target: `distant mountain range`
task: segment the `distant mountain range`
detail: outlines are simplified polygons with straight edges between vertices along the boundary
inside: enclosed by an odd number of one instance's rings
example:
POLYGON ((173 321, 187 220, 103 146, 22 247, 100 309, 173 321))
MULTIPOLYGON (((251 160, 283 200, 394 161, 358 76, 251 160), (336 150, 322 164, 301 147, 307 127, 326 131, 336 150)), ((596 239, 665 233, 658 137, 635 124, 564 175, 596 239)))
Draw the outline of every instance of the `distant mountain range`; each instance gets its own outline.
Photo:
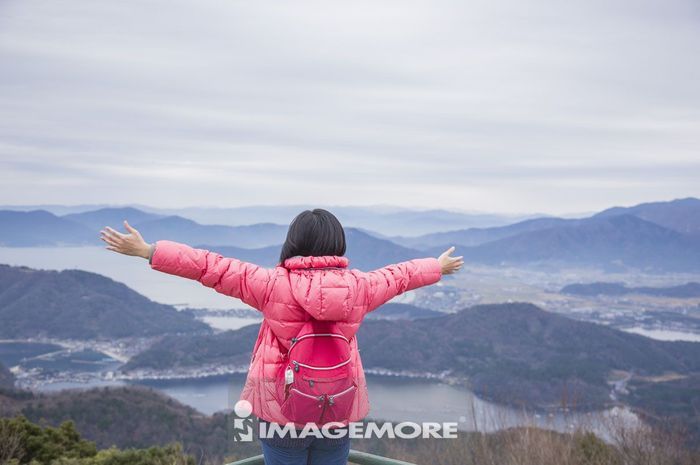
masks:
POLYGON ((422 250, 429 249, 446 244, 458 244, 462 246, 475 246, 524 233, 577 222, 579 220, 548 217, 531 219, 509 225, 485 228, 472 228, 460 230, 440 232, 414 237, 397 236, 388 238, 396 243, 422 250))
MULTIPOLYGON (((611 370, 633 371, 640 375, 657 375, 669 372, 684 373, 700 372, 700 344, 658 341, 595 324, 577 321, 544 311, 530 304, 515 303, 496 305, 480 305, 452 314, 413 320, 367 320, 361 327, 358 336, 364 368, 419 373, 448 373, 452 376, 468 378, 471 388, 481 396, 498 402, 542 407, 556 405, 564 400, 584 409, 601 407, 609 402, 610 387, 607 382, 611 370)), ((134 358, 125 366, 124 370, 181 368, 211 363, 229 363, 233 360, 247 361, 257 333, 258 324, 216 335, 168 337, 134 358)))
POLYGON ((154 215, 132 208, 109 209, 58 216, 42 210, 24 212, 7 210, 0 210, 0 246, 19 247, 77 245, 102 245, 98 231, 107 225, 124 232, 123 220, 128 220, 147 240, 167 239, 190 244, 203 243, 214 245, 235 245, 239 247, 250 248, 281 244, 285 239, 288 227, 274 224, 257 224, 246 226, 203 225, 183 217, 154 215))
MULTIPOLYGON (((197 243, 203 243, 216 246, 233 245, 243 248, 255 248, 283 244, 289 226, 265 223, 243 226, 207 225, 203 225, 188 219, 177 216, 170 216, 140 223, 132 224, 144 237, 156 239, 167 239, 190 244, 197 243)), ((121 227, 121 221, 117 224, 121 227)))
POLYGON ((83 225, 52 214, 46 211, 39 210, 26 212, 4 210, 0 212, 0 246, 21 247, 79 245, 95 244, 97 236, 95 232, 83 225))
MULTIPOLYGON (((609 209, 587 218, 572 219, 544 217, 488 228, 474 228, 433 233, 416 237, 397 236, 391 237, 369 230, 347 227, 348 253, 353 266, 363 269, 375 268, 406 259, 439 254, 452 244, 467 261, 497 266, 546 267, 588 266, 611 270, 674 271, 695 272, 700 270, 700 199, 689 198, 665 202, 642 204, 635 207, 609 209)), ((168 239, 214 249, 223 254, 269 266, 276 264, 280 247, 288 230, 286 225, 263 223, 241 226, 202 224, 180 216, 164 216, 131 208, 112 208, 72 214, 60 217, 44 211, 21 212, 0 210, 0 246, 51 246, 75 244, 100 244, 97 231, 106 224, 122 229, 122 220, 126 218, 150 241, 168 239)), ((443 218, 443 228, 448 229, 452 220, 443 212, 413 212, 388 210, 381 217, 390 222, 434 223, 443 218)), ((280 212, 292 207, 268 208, 268 212, 280 212)), ((359 218, 364 210, 347 209, 359 218)), ((370 210, 375 217, 383 210, 370 210)), ((240 209, 251 214, 256 209, 240 209)))
POLYGON ((653 296, 679 298, 695 298, 700 297, 700 283, 694 282, 690 282, 682 285, 666 287, 629 287, 623 283, 598 282, 583 284, 579 283, 567 285, 561 289, 560 293, 573 295, 586 296, 597 296, 601 295, 612 296, 619 296, 631 294, 639 294, 653 296))
POLYGON ((617 216, 627 214, 633 215, 642 219, 665 227, 684 234, 696 234, 700 233, 700 199, 694 198, 685 198, 667 202, 659 202, 645 203, 630 207, 615 207, 602 211, 594 216, 603 217, 617 216))
MULTIPOLYGON (((349 267, 364 270, 370 270, 382 267, 386 265, 416 258, 428 256, 426 253, 401 246, 390 241, 376 237, 354 228, 345 228, 347 247, 346 255, 350 261, 349 267)), ((225 256, 234 257, 265 266, 271 267, 278 264, 281 245, 256 249, 245 249, 238 247, 232 247, 212 246, 208 244, 202 244, 195 247, 215 251, 225 256)))
POLYGON ((145 238, 167 239, 190 244, 197 243, 204 243, 212 245, 234 245, 244 248, 255 248, 280 244, 284 241, 288 227, 276 224, 264 223, 241 226, 233 226, 214 224, 200 224, 190 219, 175 215, 167 216, 149 213, 133 208, 110 208, 93 211, 66 215, 63 219, 78 223, 94 231, 93 239, 98 237, 98 230, 108 226, 124 231, 123 222, 126 218, 145 238))
MULTIPOLYGON (((325 208, 333 212, 345 226, 379 232, 383 235, 418 235, 436 231, 473 227, 499 226, 541 215, 507 215, 484 213, 474 213, 451 211, 438 209, 420 210, 389 206, 330 206, 325 208)), ((268 223, 288 225, 297 214, 304 210, 320 207, 315 205, 251 206, 231 208, 188 207, 175 209, 156 208, 145 205, 132 205, 128 207, 95 204, 71 206, 57 205, 26 205, 0 206, 0 210, 44 210, 59 216, 101 210, 121 210, 132 207, 157 216, 180 216, 191 219, 202 224, 213 224, 235 226, 268 223)), ((124 218, 118 218, 119 223, 124 218)))
POLYGON ((447 244, 460 245, 459 252, 469 261, 495 265, 543 265, 547 266, 564 265, 589 265, 615 269, 626 268, 660 271, 700 271, 700 230, 695 225, 700 222, 700 199, 689 198, 665 202, 643 204, 636 207, 610 209, 587 218, 575 219, 551 218, 537 218, 505 226, 492 228, 475 228, 430 234, 418 237, 392 237, 392 241, 435 254, 447 244))
MULTIPOLYGON (((476 246, 460 248, 459 253, 468 261, 496 265, 542 265, 547 267, 584 265, 618 270, 632 268, 647 271, 700 271, 700 236, 683 234, 625 213, 617 216, 596 217, 580 220, 572 220, 562 225, 522 233, 476 246)), ((443 248, 442 247, 425 250, 433 255, 443 248)))
POLYGON ((395 242, 406 246, 423 250, 450 243, 465 246, 475 246, 525 233, 559 227, 584 225, 596 218, 608 218, 616 216, 629 215, 636 217, 682 234, 694 235, 700 233, 700 199, 692 198, 688 198, 665 202, 647 203, 632 207, 616 207, 605 210, 590 217, 584 218, 569 219, 552 217, 543 217, 530 219, 498 227, 473 228, 433 233, 414 237, 397 236, 389 238, 395 242))
POLYGON ((42 336, 58 338, 85 339, 149 336, 178 333, 210 333, 209 326, 195 319, 191 314, 177 311, 174 307, 154 302, 132 290, 125 285, 98 274, 78 270, 52 271, 37 270, 29 268, 0 265, 0 338, 33 338, 42 336))
POLYGON ((157 220, 165 216, 146 212, 132 207, 125 207, 123 208, 104 208, 84 212, 68 214, 61 217, 61 218, 81 224, 94 231, 98 231, 108 225, 114 227, 121 227, 123 220, 127 219, 131 225, 136 225, 144 222, 157 220))

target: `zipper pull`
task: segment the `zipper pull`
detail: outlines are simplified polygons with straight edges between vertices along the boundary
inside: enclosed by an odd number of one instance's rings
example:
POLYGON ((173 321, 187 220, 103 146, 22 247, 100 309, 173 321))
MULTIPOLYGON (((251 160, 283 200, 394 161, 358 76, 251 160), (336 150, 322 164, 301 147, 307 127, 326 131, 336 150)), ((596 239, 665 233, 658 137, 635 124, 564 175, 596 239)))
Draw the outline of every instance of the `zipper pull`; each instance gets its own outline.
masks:
POLYGON ((323 394, 319 396, 319 400, 321 403, 318 408, 321 408, 321 412, 319 418, 318 423, 324 423, 323 420, 324 415, 326 410, 328 395, 324 394, 323 394))
POLYGON ((294 379, 294 373, 291 367, 288 366, 285 371, 285 384, 292 384, 294 379))
POLYGON ((329 406, 335 405, 334 404, 334 397, 335 396, 331 395, 329 397, 328 395, 329 406))

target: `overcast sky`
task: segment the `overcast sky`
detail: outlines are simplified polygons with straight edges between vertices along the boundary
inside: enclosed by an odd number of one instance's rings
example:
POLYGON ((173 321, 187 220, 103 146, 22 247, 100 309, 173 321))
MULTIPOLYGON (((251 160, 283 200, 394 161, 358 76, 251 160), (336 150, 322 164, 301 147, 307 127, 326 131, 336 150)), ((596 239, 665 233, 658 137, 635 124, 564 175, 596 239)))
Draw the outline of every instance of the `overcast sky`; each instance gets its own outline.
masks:
POLYGON ((1 0, 0 11, 0 204, 67 203, 140 203, 163 207, 268 204, 352 205, 377 204, 501 212, 569 213, 597 210, 611 206, 700 195, 700 4, 695 0, 462 0, 280 1, 196 0, 107 1, 85 0, 1 0))

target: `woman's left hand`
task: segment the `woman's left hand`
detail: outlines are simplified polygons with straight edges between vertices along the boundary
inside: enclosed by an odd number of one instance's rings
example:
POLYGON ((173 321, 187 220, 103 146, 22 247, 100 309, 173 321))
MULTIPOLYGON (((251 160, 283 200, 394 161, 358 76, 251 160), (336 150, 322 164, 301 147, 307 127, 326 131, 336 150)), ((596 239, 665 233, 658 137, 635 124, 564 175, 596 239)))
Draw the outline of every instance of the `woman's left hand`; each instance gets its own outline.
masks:
POLYGON ((108 226, 104 229, 100 231, 101 235, 101 240, 108 244, 107 249, 126 255, 142 257, 148 259, 150 254, 151 245, 146 243, 138 231, 129 225, 125 219, 124 226, 130 234, 124 234, 117 231, 108 226))
POLYGON ((462 256, 455 257, 451 257, 451 253, 453 253, 456 247, 452 246, 438 257, 438 262, 440 263, 442 275, 452 274, 460 270, 464 262, 462 256))

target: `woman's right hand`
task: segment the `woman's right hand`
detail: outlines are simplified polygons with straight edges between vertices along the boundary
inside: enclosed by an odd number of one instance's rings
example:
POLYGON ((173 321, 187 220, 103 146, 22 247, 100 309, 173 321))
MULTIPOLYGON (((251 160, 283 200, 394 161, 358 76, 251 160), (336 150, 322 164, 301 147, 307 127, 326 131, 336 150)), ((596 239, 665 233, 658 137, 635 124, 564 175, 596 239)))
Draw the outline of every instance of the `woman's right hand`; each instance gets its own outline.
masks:
POLYGON ((123 234, 107 226, 100 231, 102 240, 108 244, 107 249, 126 255, 142 257, 148 259, 150 254, 151 245, 145 242, 140 233, 134 228, 130 226, 125 219, 124 226, 130 234, 123 234))
POLYGON ((454 252, 455 248, 454 245, 437 257, 441 267, 441 271, 442 275, 452 274, 460 270, 464 262, 462 256, 455 257, 451 257, 450 254, 454 252))

